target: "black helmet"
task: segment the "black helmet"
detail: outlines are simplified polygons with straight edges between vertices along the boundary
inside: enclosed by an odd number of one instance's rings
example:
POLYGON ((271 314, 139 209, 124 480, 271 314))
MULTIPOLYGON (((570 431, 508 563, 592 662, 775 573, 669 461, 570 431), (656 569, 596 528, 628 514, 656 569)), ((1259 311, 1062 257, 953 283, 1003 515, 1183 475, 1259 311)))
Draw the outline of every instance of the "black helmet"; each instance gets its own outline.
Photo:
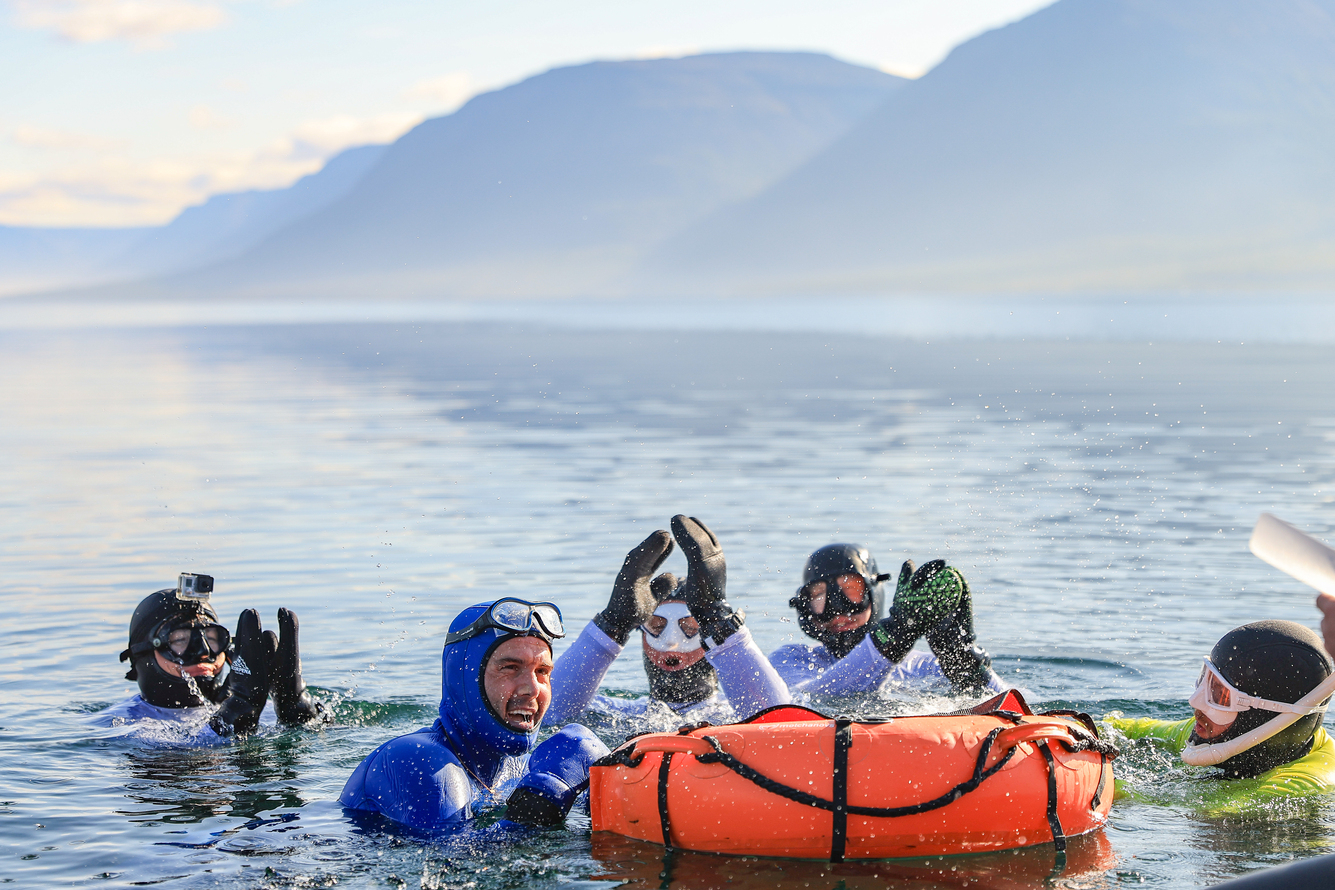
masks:
MULTIPOLYGON (((1295 704, 1327 679, 1335 668, 1318 635, 1309 628, 1292 621, 1265 620, 1238 627, 1221 638, 1211 651, 1210 665, 1230 685, 1245 695, 1278 703, 1295 704)), ((1211 739, 1201 738, 1193 731, 1183 758, 1190 763, 1217 763, 1231 778, 1253 777, 1306 755, 1311 750, 1314 735, 1324 717, 1328 700, 1290 724, 1268 735, 1263 728, 1281 715, 1276 711, 1254 706, 1240 712, 1225 732, 1211 739), (1236 748, 1237 752, 1220 761, 1209 755, 1236 748)))
POLYGON ((125 676, 127 680, 137 681, 141 696, 149 703, 160 707, 177 708, 200 706, 207 701, 219 702, 226 696, 224 677, 219 676, 186 678, 168 673, 161 668, 154 654, 161 647, 156 632, 168 625, 191 627, 194 631, 184 664, 193 657, 201 659, 206 653, 193 651, 201 648, 202 636, 198 629, 208 625, 219 626, 216 613, 207 600, 179 598, 177 588, 166 588, 149 595, 138 604, 131 618, 129 629, 129 645, 120 655, 120 661, 132 663, 125 676))
POLYGON ((815 551, 808 558, 804 569, 802 586, 790 600, 790 605, 797 610, 800 626, 804 633, 820 642, 837 658, 841 658, 853 649, 867 633, 870 625, 880 619, 884 605, 883 583, 890 576, 880 574, 874 559, 864 546, 849 544, 829 544, 815 551), (821 627, 811 608, 810 585, 823 579, 828 585, 826 604, 818 620, 824 620, 836 615, 856 615, 870 607, 868 623, 851 630, 836 633, 821 627), (833 582, 835 578, 849 574, 860 575, 869 594, 860 602, 850 601, 833 582))

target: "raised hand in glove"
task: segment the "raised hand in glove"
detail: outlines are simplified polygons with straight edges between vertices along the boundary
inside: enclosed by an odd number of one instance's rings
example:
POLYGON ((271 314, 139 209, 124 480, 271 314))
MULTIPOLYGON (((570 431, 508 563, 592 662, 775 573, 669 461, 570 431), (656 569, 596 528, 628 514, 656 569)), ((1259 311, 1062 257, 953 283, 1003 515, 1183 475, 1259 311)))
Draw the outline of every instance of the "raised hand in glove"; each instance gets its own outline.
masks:
POLYGON ((957 606, 944 618, 925 632, 927 643, 937 658, 943 672, 957 692, 964 694, 977 694, 985 691, 993 677, 988 653, 976 643, 970 589, 961 576, 962 590, 957 606))
POLYGON ((720 645, 743 625, 743 614, 733 610, 726 601, 726 561, 717 539, 707 527, 697 519, 678 514, 670 520, 673 534, 688 562, 688 572, 684 596, 687 606, 703 630, 703 642, 720 645))
POLYGON ((557 733, 538 745, 530 757, 529 770, 507 802, 506 820, 530 826, 554 826, 562 823, 579 793, 588 786, 590 767, 595 761, 609 753, 608 747, 589 730, 579 724, 569 724, 557 733))
POLYGON ((892 662, 899 662, 905 657, 919 638, 950 614, 957 606, 965 587, 962 576, 942 560, 934 560, 915 570, 913 561, 906 561, 901 568, 893 602, 888 616, 877 624, 871 635, 873 643, 881 654, 892 662))
POLYGON ((613 591, 606 607, 593 618, 595 625, 620 645, 625 645, 631 631, 649 619, 657 605, 650 586, 654 574, 670 554, 673 548, 672 538, 666 530, 656 530, 628 554, 614 584, 613 591))
POLYGON ((299 623, 296 614, 285 608, 279 608, 278 615, 280 632, 272 670, 271 687, 279 721, 286 724, 302 724, 327 715, 323 706, 311 696, 303 681, 298 638, 299 623))
POLYGON ((234 640, 228 688, 230 693, 210 720, 209 725, 219 736, 225 737, 252 732, 256 727, 270 691, 273 664, 278 646, 277 636, 271 631, 262 633, 258 613, 253 609, 241 611, 234 640))

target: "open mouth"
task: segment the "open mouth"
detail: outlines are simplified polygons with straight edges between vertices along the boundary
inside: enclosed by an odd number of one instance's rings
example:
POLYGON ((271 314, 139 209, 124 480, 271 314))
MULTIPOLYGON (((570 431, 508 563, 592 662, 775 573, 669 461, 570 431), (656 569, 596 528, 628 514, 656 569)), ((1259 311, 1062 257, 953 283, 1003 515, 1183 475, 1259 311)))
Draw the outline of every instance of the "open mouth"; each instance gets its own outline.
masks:
POLYGON ((526 732, 530 732, 537 728, 537 709, 519 706, 506 708, 506 723, 513 729, 526 732))

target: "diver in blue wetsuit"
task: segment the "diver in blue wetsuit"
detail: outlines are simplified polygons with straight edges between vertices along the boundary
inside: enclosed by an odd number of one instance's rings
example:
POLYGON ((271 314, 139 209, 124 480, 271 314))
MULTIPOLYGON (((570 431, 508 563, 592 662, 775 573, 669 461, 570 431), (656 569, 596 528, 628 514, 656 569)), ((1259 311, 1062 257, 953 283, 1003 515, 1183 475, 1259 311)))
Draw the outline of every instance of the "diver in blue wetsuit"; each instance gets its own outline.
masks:
POLYGON ((803 584, 789 604, 797 610, 800 628, 819 645, 790 644, 771 653, 770 660, 791 691, 843 696, 874 690, 889 682, 920 686, 947 681, 960 694, 996 693, 1006 688, 990 666, 990 657, 976 644, 970 591, 960 572, 937 559, 916 569, 910 560, 901 569, 889 615, 879 620, 884 601, 884 583, 892 576, 879 573, 874 560, 864 546, 832 543, 812 553, 804 567, 803 584), (924 635, 933 654, 913 651, 914 644, 924 635))
POLYGON ((551 825, 563 820, 580 791, 587 786, 589 766, 609 749, 584 727, 572 724, 535 747, 538 731, 551 699, 551 641, 564 635, 560 612, 554 605, 507 598, 468 607, 451 624, 442 655, 442 695, 438 719, 430 726, 386 742, 367 756, 350 777, 338 799, 348 809, 377 813, 409 828, 431 832, 456 828, 475 816, 474 805, 502 802, 501 793, 524 773, 508 802, 507 819, 526 825, 551 825), (525 774, 522 756, 530 753, 525 774))
POLYGON ((161 589, 140 601, 130 620, 128 646, 119 657, 131 665, 125 679, 137 682, 140 693, 94 716, 93 724, 114 727, 128 726, 131 733, 147 740, 176 744, 214 744, 255 730, 272 692, 279 722, 295 725, 326 720, 328 712, 308 693, 301 674, 297 618, 290 610, 279 609, 280 636, 262 631, 256 610, 245 610, 240 615, 235 638, 220 622, 210 602, 214 579, 209 575, 181 574, 176 588, 161 589))
POLYGON ((612 662, 623 650, 633 629, 642 631, 642 656, 649 681, 651 701, 663 703, 685 719, 723 722, 734 717, 743 719, 767 707, 789 703, 788 689, 753 640, 741 612, 733 610, 725 600, 726 562, 715 535, 697 519, 678 514, 671 520, 672 534, 659 529, 627 555, 606 608, 595 616, 557 663, 553 676, 553 704, 548 719, 555 724, 576 718, 592 706, 638 715, 646 712, 646 703, 594 695, 612 662), (673 550, 673 536, 687 558, 689 573, 684 583, 667 573, 652 577, 673 550))

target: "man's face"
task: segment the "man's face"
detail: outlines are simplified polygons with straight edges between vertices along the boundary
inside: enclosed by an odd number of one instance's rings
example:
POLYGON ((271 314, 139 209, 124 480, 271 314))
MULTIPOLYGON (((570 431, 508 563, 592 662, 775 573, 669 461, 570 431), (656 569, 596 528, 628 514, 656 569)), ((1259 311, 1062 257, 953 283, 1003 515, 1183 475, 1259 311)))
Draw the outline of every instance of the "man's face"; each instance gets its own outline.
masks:
POLYGON ((828 618, 821 617, 825 610, 829 593, 826 581, 813 582, 807 589, 810 600, 810 610, 817 625, 831 633, 842 633, 866 625, 870 618, 870 600, 864 579, 858 574, 846 574, 837 577, 834 582, 842 593, 850 602, 865 604, 861 610, 851 615, 834 615, 828 618))
POLYGON ((483 684, 488 703, 505 725, 516 732, 529 733, 536 731, 551 701, 551 673, 553 665, 549 644, 537 637, 515 637, 502 642, 493 652, 484 669, 483 684))

